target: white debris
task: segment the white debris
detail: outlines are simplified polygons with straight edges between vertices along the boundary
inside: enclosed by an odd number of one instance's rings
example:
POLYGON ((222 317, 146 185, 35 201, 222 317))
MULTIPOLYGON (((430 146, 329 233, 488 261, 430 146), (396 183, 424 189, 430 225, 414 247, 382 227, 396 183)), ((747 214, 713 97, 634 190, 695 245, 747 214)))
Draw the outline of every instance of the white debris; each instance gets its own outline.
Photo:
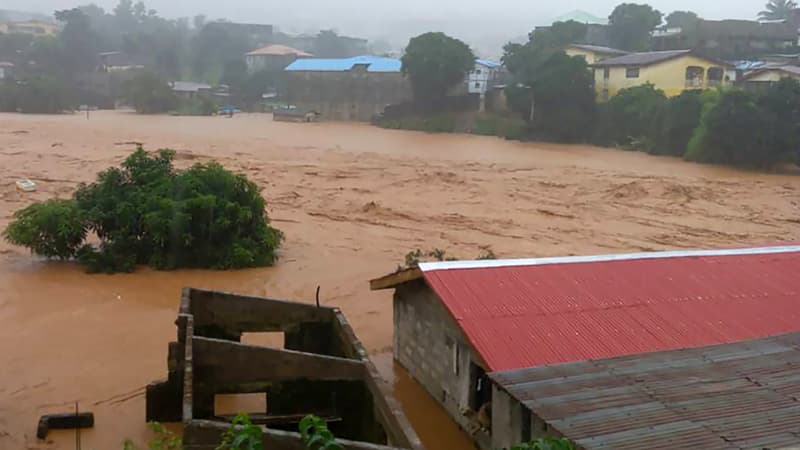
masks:
POLYGON ((17 189, 26 192, 32 192, 36 191, 37 187, 35 182, 34 182, 30 180, 26 179, 24 180, 20 180, 16 182, 16 185, 17 189))

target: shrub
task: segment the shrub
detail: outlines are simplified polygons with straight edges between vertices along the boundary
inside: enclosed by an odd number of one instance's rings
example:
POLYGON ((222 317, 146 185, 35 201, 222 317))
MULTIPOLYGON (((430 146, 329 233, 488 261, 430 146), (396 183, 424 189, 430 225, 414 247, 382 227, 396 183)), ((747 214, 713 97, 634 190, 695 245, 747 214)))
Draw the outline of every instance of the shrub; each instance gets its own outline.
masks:
POLYGON ((496 136, 514 140, 521 140, 527 134, 527 128, 525 123, 520 119, 512 119, 495 116, 490 116, 486 117, 480 117, 476 119, 475 126, 473 130, 474 134, 489 136, 496 136))
POLYGON ((144 114, 151 114, 164 113, 175 109, 178 104, 178 99, 167 82, 152 72, 145 71, 137 74, 134 78, 125 82, 123 87, 125 101, 139 113, 144 114))
POLYGON ((223 434, 223 438, 216 450, 263 450, 263 429, 259 426, 252 423, 249 417, 246 413, 239 413, 233 420, 227 431, 223 434))
POLYGON ((29 247, 34 253, 49 257, 76 258, 91 271, 113 272, 134 270, 136 264, 147 264, 158 269, 173 269, 182 267, 228 269, 272 265, 276 260, 282 233, 269 225, 264 202, 256 185, 241 175, 233 174, 216 163, 198 164, 185 171, 176 171, 172 165, 174 151, 162 150, 153 157, 140 148, 123 162, 121 168, 114 167, 100 173, 94 183, 80 186, 71 201, 52 201, 34 205, 19 212, 17 218, 6 230, 6 237, 10 242, 29 247), (98 245, 83 244, 87 231, 92 231, 100 240, 98 245))
POLYGON ((452 133, 456 131, 456 118, 452 115, 444 114, 425 117, 410 117, 395 119, 383 120, 379 125, 384 128, 420 131, 432 133, 452 133))
POLYGON ((656 89, 651 83, 622 90, 608 101, 602 110, 604 116, 601 122, 604 126, 599 129, 596 139, 600 144, 617 146, 634 149, 645 149, 651 145, 651 138, 654 132, 654 125, 658 114, 666 102, 666 98, 662 90, 656 89))
POLYGON ((22 82, 5 81, 0 83, 0 111, 9 112, 18 112, 36 114, 53 114, 62 112, 66 110, 74 109, 75 104, 71 88, 60 80, 49 76, 37 76, 22 82))
POLYGON ((763 166, 768 160, 764 147, 766 130, 768 126, 762 110, 757 103, 755 95, 745 91, 731 90, 721 94, 718 102, 703 115, 700 132, 701 136, 694 139, 693 148, 687 154, 687 158, 698 162, 717 163, 750 166, 763 166))
POLYGON ((515 445, 511 450, 575 450, 575 445, 569 440, 565 438, 547 437, 528 442, 515 445))
POLYGON ((67 200, 53 199, 40 203, 36 203, 14 213, 15 219, 4 232, 4 238, 12 244, 28 247, 33 253, 51 258, 69 259, 74 256, 82 244, 87 234, 87 224, 84 216, 74 200, 67 200))
POLYGON ((789 78, 785 78, 774 84, 757 98, 757 104, 764 116, 763 122, 766 127, 765 157, 765 164, 771 164, 783 162, 797 162, 800 149, 800 81, 789 78))
POLYGON ((179 106, 175 113, 176 115, 187 116, 209 116, 213 115, 217 112, 218 108, 217 104, 210 98, 202 96, 192 98, 179 101, 179 106))
POLYGON ((669 99, 662 105, 657 114, 654 122, 656 126, 649 140, 651 145, 647 150, 650 154, 682 156, 686 153, 690 139, 700 122, 703 106, 702 91, 696 90, 689 90, 669 99))
POLYGON ((299 430, 304 443, 307 450, 343 450, 343 448, 336 440, 334 436, 329 430, 325 421, 318 417, 310 415, 303 418, 299 425, 299 430))

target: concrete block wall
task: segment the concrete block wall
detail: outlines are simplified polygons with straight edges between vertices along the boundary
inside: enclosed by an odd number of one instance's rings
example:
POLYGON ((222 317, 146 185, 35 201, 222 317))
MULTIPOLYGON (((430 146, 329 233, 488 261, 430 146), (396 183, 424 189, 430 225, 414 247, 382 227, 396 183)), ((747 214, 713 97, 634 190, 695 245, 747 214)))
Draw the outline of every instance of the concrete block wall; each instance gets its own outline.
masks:
POLYGON ((438 298, 423 281, 419 280, 399 286, 395 291, 394 304, 394 355, 396 360, 439 402, 462 429, 468 429, 470 421, 464 414, 464 410, 469 407, 470 363, 474 361, 471 347, 463 334, 438 298))

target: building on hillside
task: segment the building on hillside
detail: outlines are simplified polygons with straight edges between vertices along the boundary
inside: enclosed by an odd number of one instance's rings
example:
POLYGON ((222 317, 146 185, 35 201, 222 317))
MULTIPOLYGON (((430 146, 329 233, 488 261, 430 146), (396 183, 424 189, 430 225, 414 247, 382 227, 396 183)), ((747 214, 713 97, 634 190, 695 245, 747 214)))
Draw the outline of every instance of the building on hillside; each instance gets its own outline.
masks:
POLYGON ((489 374, 493 382, 493 434, 506 437, 495 441, 495 448, 509 448, 511 443, 552 435, 566 436, 584 450, 629 449, 665 450, 684 449, 779 449, 800 448, 800 435, 794 431, 800 421, 800 406, 796 400, 800 388, 800 333, 794 332, 760 339, 710 346, 528 368, 489 374))
POLYGON ((584 59, 590 65, 604 60, 629 54, 630 52, 609 47, 583 44, 570 44, 564 48, 565 53, 570 56, 578 56, 584 59))
POLYGON ((643 85, 649 83, 662 90, 668 96, 675 96, 686 90, 714 88, 732 85, 736 77, 735 69, 730 64, 697 55, 690 50, 679 50, 675 51, 666 51, 634 53, 601 61, 592 65, 595 76, 595 87, 599 99, 604 101, 613 96, 621 89, 643 85))
POLYGON ((383 112, 386 106, 407 101, 411 98, 410 84, 401 72, 401 60, 369 56, 360 56, 355 58, 333 59, 305 58, 296 60, 285 69, 285 97, 287 102, 306 112, 315 111, 324 119, 366 121, 383 112))
POLYGON ((145 58, 140 57, 135 55, 131 55, 124 52, 117 51, 113 52, 106 52, 98 54, 99 64, 98 70, 102 72, 116 72, 143 69, 147 66, 145 58))
POLYGON ((785 78, 791 78, 800 81, 800 66, 792 65, 768 64, 757 69, 744 74, 737 83, 742 87, 749 88, 754 88, 767 87, 785 78))
MULTIPOLYGON (((394 289, 394 357, 443 407, 462 428, 468 431, 482 449, 508 448, 508 438, 502 421, 519 411, 493 399, 494 391, 488 373, 652 352, 721 344, 797 331, 800 327, 800 246, 698 251, 682 251, 514 260, 465 261, 425 263, 371 281, 372 290, 394 289)), ((610 398, 596 402, 614 408, 610 398)), ((650 448, 646 445, 625 448, 650 448)))
POLYGON ((553 21, 553 23, 558 22, 562 22, 573 21, 585 24, 604 25, 608 25, 608 18, 599 17, 582 10, 575 10, 557 17, 553 21))
POLYGON ((0 80, 4 80, 9 79, 13 76, 13 70, 15 66, 14 64, 10 62, 0 61, 0 80))
POLYGON ((175 81, 169 84, 175 94, 181 97, 188 98, 192 98, 204 95, 212 95, 213 91, 212 86, 208 84, 188 81, 175 81))
POLYGON ((306 58, 313 57, 312 54, 284 45, 273 44, 268 46, 263 47, 250 52, 245 55, 245 61, 247 66, 248 72, 252 73, 265 70, 268 71, 281 71, 298 58, 306 58))
POLYGON ((29 21, 0 23, 0 33, 5 34, 26 34, 40 37, 56 35, 60 30, 60 26, 54 23, 36 20, 31 20, 29 21))
POLYGON ((239 23, 218 21, 208 23, 203 27, 210 28, 216 28, 231 33, 243 36, 247 39, 250 44, 256 47, 262 47, 273 43, 274 38, 273 33, 273 25, 263 24, 255 24, 239 23))
MULTIPOLYGON (((578 41, 583 44, 608 47, 611 43, 609 32, 610 27, 605 24, 598 24, 588 23, 586 30, 586 35, 578 41)), ((541 33, 548 32, 551 28, 551 26, 537 26, 533 31, 533 38, 536 39, 536 36, 541 33)))
POLYGON ((690 48, 709 56, 721 59, 741 59, 755 57, 770 53, 774 53, 798 45, 798 27, 785 22, 761 22, 742 20, 698 20, 694 25, 683 28, 677 28, 656 31, 653 35, 653 49, 658 50, 676 50, 690 48))
POLYGON ((467 87, 467 92, 471 94, 477 94, 484 95, 496 85, 504 83, 504 78, 505 72, 502 64, 492 61, 479 59, 475 61, 475 66, 468 74, 465 80, 467 87))

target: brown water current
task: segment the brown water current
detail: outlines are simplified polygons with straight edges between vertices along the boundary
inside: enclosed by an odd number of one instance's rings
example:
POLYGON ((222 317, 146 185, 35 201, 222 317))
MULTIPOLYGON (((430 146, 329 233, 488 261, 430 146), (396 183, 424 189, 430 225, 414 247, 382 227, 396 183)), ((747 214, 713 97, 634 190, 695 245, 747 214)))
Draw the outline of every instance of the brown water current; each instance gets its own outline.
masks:
POLYGON ((144 386, 166 375, 166 344, 175 337, 174 321, 181 287, 192 286, 312 302, 318 284, 323 304, 340 306, 393 388, 428 449, 470 449, 469 441, 418 384, 391 362, 392 324, 391 291, 370 292, 367 280, 393 271, 410 249, 439 247, 462 259, 477 256, 480 246, 490 245, 499 257, 522 257, 738 246, 800 239, 800 177, 764 174, 687 163, 680 160, 592 147, 513 142, 465 135, 436 135, 378 129, 367 125, 330 123, 306 124, 276 123, 267 115, 242 115, 230 118, 142 116, 124 112, 98 112, 91 115, 31 116, 0 114, 0 228, 6 228, 14 211, 34 201, 69 196, 80 182, 92 181, 96 172, 120 162, 140 141, 149 149, 174 148, 178 167, 214 159, 261 185, 273 223, 287 235, 276 267, 229 272, 195 271, 158 272, 142 268, 134 274, 88 275, 72 263, 46 262, 4 242, 0 243, 0 449, 75 448, 73 431, 52 432, 45 443, 34 437, 39 414, 70 411, 78 400, 81 409, 95 412, 96 426, 82 433, 83 448, 118 449, 126 436, 142 443, 149 437, 144 422, 144 386), (38 182, 37 193, 16 192, 14 182, 25 177, 38 182))

